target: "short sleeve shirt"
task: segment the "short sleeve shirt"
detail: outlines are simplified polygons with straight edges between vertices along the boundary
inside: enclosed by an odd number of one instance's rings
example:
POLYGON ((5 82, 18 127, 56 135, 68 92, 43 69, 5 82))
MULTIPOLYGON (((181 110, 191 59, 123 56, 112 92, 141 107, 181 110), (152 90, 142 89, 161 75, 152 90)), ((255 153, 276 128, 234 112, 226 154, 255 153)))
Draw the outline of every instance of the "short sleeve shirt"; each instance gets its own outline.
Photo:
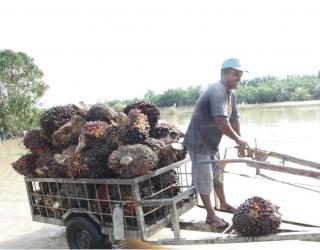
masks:
POLYGON ((218 82, 211 85, 201 94, 196 103, 184 140, 184 144, 187 148, 189 150, 196 153, 213 154, 217 152, 222 136, 222 134, 214 122, 214 117, 219 116, 227 117, 231 123, 234 120, 238 119, 238 114, 235 102, 235 96, 232 91, 228 91, 222 83, 218 82))

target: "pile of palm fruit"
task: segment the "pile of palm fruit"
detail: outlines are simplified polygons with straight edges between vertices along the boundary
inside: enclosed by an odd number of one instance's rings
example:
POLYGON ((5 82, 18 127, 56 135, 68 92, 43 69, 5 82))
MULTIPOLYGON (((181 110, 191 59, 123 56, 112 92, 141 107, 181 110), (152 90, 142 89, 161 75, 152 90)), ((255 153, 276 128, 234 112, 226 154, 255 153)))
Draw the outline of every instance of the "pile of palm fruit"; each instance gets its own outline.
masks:
POLYGON ((269 201, 257 196, 248 199, 237 208, 232 219, 233 223, 233 228, 239 235, 244 236, 259 236, 273 234, 277 233, 281 223, 281 215, 278 211, 278 207, 273 204, 269 201))
MULTIPOLYGON (((23 144, 30 152, 11 164, 18 173, 28 177, 65 178, 92 178, 96 179, 105 178, 134 178, 184 159, 186 155, 186 150, 173 147, 184 134, 174 125, 163 123, 158 123, 160 116, 160 110, 154 105, 147 102, 142 101, 128 105, 122 112, 116 112, 105 105, 99 104, 86 109, 73 105, 51 107, 40 116, 40 128, 33 129, 26 134, 23 140, 23 144)), ((177 173, 173 170, 167 173, 162 174, 162 180, 154 180, 150 187, 154 191, 170 187, 178 182, 177 173)), ((169 188, 167 193, 175 194, 179 192, 179 188, 169 188)), ((127 200, 132 200, 131 193, 124 189, 125 196, 127 200)), ((51 203, 54 201, 43 200, 39 203, 51 203)), ((126 209, 132 214, 132 208, 128 205, 126 209)), ((103 188, 99 191, 104 198, 105 196, 103 188)), ((147 192, 140 195, 145 198, 147 192)), ((107 195, 112 196, 113 191, 107 195)), ((118 198, 113 195, 112 199, 118 198)), ((144 190, 149 189, 144 186, 144 190)))

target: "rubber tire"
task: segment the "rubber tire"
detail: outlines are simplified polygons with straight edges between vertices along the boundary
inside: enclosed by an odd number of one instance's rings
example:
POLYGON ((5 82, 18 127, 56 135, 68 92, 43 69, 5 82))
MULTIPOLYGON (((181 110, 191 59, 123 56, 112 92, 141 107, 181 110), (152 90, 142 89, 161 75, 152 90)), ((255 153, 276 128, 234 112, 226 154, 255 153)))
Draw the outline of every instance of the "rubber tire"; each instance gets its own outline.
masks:
POLYGON ((69 248, 72 249, 84 249, 82 248, 91 249, 108 249, 112 248, 112 243, 105 238, 101 233, 98 227, 92 222, 88 219, 84 217, 78 216, 79 217, 74 217, 69 220, 66 225, 66 236, 69 248), (78 238, 81 237, 81 235, 83 240, 82 241, 78 238), (111 248, 110 246, 111 243, 111 248))

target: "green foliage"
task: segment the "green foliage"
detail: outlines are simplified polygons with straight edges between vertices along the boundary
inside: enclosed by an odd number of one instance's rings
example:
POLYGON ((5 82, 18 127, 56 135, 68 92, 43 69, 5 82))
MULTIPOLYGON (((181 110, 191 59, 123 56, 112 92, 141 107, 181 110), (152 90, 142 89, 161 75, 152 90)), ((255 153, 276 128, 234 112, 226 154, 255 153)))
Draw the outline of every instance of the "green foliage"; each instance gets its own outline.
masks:
POLYGON ((304 75, 302 76, 288 76, 284 79, 280 79, 272 76, 261 78, 257 78, 250 80, 245 81, 241 83, 237 91, 237 101, 240 103, 267 103, 272 102, 295 101, 302 101, 314 99, 320 99, 320 77, 313 75, 304 75))
POLYGON ((153 103, 160 107, 171 106, 175 105, 179 106, 184 105, 191 105, 195 104, 196 100, 198 99, 201 87, 200 85, 198 86, 191 86, 186 89, 181 88, 169 89, 164 92, 164 93, 156 95, 153 91, 149 90, 148 90, 144 96, 144 99, 153 103))
MULTIPOLYGON (((316 99, 320 99, 320 76, 310 75, 297 76, 293 75, 285 78, 279 78, 272 76, 260 77, 249 80, 244 80, 236 91, 237 101, 239 103, 246 103, 250 104, 261 103, 282 102, 287 101, 300 101, 316 99)), ((144 100, 151 102, 160 107, 165 107, 187 105, 194 105, 199 96, 201 87, 199 86, 191 86, 186 89, 181 88, 169 89, 161 94, 156 94, 153 90, 148 90, 144 96, 144 100)), ((110 106, 114 106, 120 104, 124 106, 130 103, 137 101, 138 99, 128 100, 123 101, 115 100, 106 103, 110 106)))
POLYGON ((4 138, 21 135, 24 131, 29 129, 38 125, 37 123, 40 111, 36 106, 39 100, 44 94, 48 87, 42 80, 43 74, 41 70, 34 64, 33 59, 23 52, 14 52, 11 50, 2 50, 0 53, 0 137, 4 138))

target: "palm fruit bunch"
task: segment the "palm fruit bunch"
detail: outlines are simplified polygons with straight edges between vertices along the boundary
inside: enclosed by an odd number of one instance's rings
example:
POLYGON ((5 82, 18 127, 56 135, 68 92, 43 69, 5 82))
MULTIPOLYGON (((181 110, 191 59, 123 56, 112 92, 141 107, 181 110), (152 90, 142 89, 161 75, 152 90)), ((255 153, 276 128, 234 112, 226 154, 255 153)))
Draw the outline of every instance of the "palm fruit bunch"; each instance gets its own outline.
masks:
POLYGON ((148 147, 144 145, 140 144, 133 145, 121 146, 118 150, 113 151, 109 157, 108 164, 110 169, 120 178, 131 178, 144 175, 155 168, 158 162, 158 158, 155 152, 154 152, 148 147))
POLYGON ((78 149, 77 152, 79 152, 83 149, 90 148, 103 144, 104 144, 104 140, 106 135, 107 130, 111 125, 107 124, 106 122, 98 121, 94 121, 92 122, 86 122, 82 129, 81 133, 79 137, 78 149))
POLYGON ((113 125, 107 129, 105 137, 105 142, 108 146, 110 149, 115 150, 119 147, 125 145, 124 138, 124 128, 118 125, 113 125))
POLYGON ((40 123, 41 127, 46 135, 51 139, 51 135, 63 125, 69 121, 73 116, 77 115, 77 112, 72 106, 69 105, 65 106, 56 106, 49 109, 40 115, 40 123))
POLYGON ((149 135, 149 123, 146 115, 143 114, 140 110, 136 109, 132 109, 128 114, 129 124, 124 133, 124 142, 127 144, 134 144, 143 143, 145 140, 149 135))
MULTIPOLYGON (((159 154, 163 147, 165 147, 166 144, 162 141, 161 140, 150 137, 146 139, 143 143, 145 145, 146 145, 152 149, 158 156, 158 158, 160 154, 159 154)), ((160 162, 160 157, 159 160, 160 162)))
POLYGON ((111 124, 114 119, 116 115, 116 112, 111 108, 101 104, 97 104, 97 105, 92 106, 88 111, 86 115, 86 121, 101 121, 111 124))
POLYGON ((43 193, 41 189, 37 189, 39 190, 36 190, 31 193, 32 199, 33 204, 34 204, 33 208, 33 212, 36 214, 42 214, 40 215, 48 217, 47 209, 45 207, 44 197, 43 193))
POLYGON ((73 104, 67 105, 70 107, 75 110, 77 116, 79 116, 84 119, 85 119, 86 116, 89 108, 84 106, 86 106, 86 104, 82 103, 83 104, 79 104, 77 105, 73 104))
POLYGON ((33 153, 37 155, 39 155, 44 152, 49 150, 51 148, 50 144, 45 137, 45 136, 43 133, 42 129, 34 129, 30 131, 24 136, 23 141, 24 146, 28 149, 33 153))
POLYGON ((169 171, 164 173, 157 176, 153 179, 154 184, 157 191, 163 191, 161 192, 167 195, 165 196, 171 197, 169 198, 176 196, 180 191, 179 182, 179 178, 176 171, 175 170, 171 170, 169 171))
POLYGON ((175 162, 181 161, 182 160, 186 158, 187 152, 185 148, 184 147, 181 151, 179 148, 179 150, 174 147, 175 141, 176 140, 169 138, 171 137, 168 137, 164 138, 158 139, 166 145, 161 149, 161 150, 158 155, 159 155, 159 159, 158 166, 156 167, 161 168, 172 164, 175 162))
POLYGON ((175 162, 180 161, 186 158, 187 154, 187 150, 185 148, 177 150, 174 146, 175 140, 174 140, 169 137, 164 137, 166 138, 157 139, 153 138, 149 138, 145 140, 144 145, 146 145, 152 149, 157 155, 159 160, 157 165, 157 169, 170 165, 175 162))
POLYGON ((83 118, 77 115, 73 117, 70 121, 63 125, 56 131, 53 133, 52 138, 52 143, 55 147, 60 148, 65 148, 71 145, 75 145, 78 143, 78 139, 82 129, 84 127, 85 121, 83 118))
POLYGON ((37 163, 36 165, 37 159, 37 155, 33 153, 29 153, 20 157, 18 160, 10 164, 12 165, 12 166, 18 173, 27 177, 36 177, 35 168, 36 170, 37 163))
POLYGON ((99 139, 103 138, 105 136, 106 130, 110 125, 109 126, 106 122, 100 121, 93 121, 91 122, 86 122, 82 130, 82 131, 84 134, 84 135, 92 137, 99 139))
POLYGON ((167 154, 166 151, 167 153, 166 147, 170 147, 170 145, 167 145, 161 140, 153 138, 148 138, 144 141, 144 145, 146 145, 150 148, 157 154, 158 158, 158 163, 156 168, 158 169, 167 165, 170 165, 173 162, 172 159, 168 159, 167 154), (168 160, 169 160, 170 164, 168 164, 168 160))
POLYGON ((94 200, 90 201, 90 207, 91 211, 99 213, 110 213, 111 209, 110 198, 109 193, 109 189, 106 184, 96 185, 97 195, 98 197, 95 198, 99 200, 99 201, 94 200))
MULTIPOLYGON (((110 198, 112 200, 121 201, 123 207, 124 215, 129 216, 133 216, 136 214, 135 210, 135 206, 133 202, 132 186, 128 185, 112 185, 109 190, 110 198)), ((139 183, 140 199, 145 199, 152 195, 153 194, 153 190, 155 190, 154 184, 148 181, 147 181, 139 183)), ((143 212, 145 213, 153 209, 149 206, 144 206, 143 208, 143 212)))
POLYGON ((116 115, 114 120, 116 123, 117 124, 122 127, 126 127, 129 126, 129 118, 127 114, 126 116, 126 114, 122 112, 118 112, 117 115, 116 115))
POLYGON ((244 236, 259 236, 272 234, 277 233, 281 223, 281 215, 278 211, 278 207, 277 207, 269 201, 257 196, 248 199, 236 209, 232 219, 233 223, 233 228, 239 235, 244 236))
POLYGON ((136 109, 141 110, 141 112, 147 116, 148 121, 151 128, 155 127, 159 119, 160 115, 160 111, 155 105, 144 101, 140 101, 132 104, 127 105, 124 109, 124 113, 128 115, 129 113, 132 109, 136 109))
POLYGON ((85 184, 80 184, 67 183, 59 185, 59 192, 56 190, 48 193, 47 191, 44 197, 44 203, 48 210, 52 213, 59 219, 65 213, 67 209, 74 208, 81 208, 86 209, 88 206, 86 199, 88 198, 87 193, 89 197, 89 189, 84 187, 85 184))
POLYGON ((67 175, 68 169, 66 165, 60 163, 60 161, 55 157, 60 153, 58 150, 54 149, 43 153, 42 154, 38 156, 36 163, 36 167, 35 171, 39 177, 47 177, 52 178, 67 177, 67 175))
POLYGON ((176 141, 176 143, 179 139, 180 138, 184 136, 184 135, 177 127, 172 124, 165 123, 161 123, 154 127, 155 128, 150 129, 150 136, 157 139, 168 137, 176 141))
POLYGON ((107 145, 101 145, 103 146, 98 146, 81 152, 81 154, 76 154, 71 165, 68 169, 68 176, 72 178, 108 178, 113 177, 113 174, 108 167, 107 162, 108 164, 108 158, 111 153, 107 145))

